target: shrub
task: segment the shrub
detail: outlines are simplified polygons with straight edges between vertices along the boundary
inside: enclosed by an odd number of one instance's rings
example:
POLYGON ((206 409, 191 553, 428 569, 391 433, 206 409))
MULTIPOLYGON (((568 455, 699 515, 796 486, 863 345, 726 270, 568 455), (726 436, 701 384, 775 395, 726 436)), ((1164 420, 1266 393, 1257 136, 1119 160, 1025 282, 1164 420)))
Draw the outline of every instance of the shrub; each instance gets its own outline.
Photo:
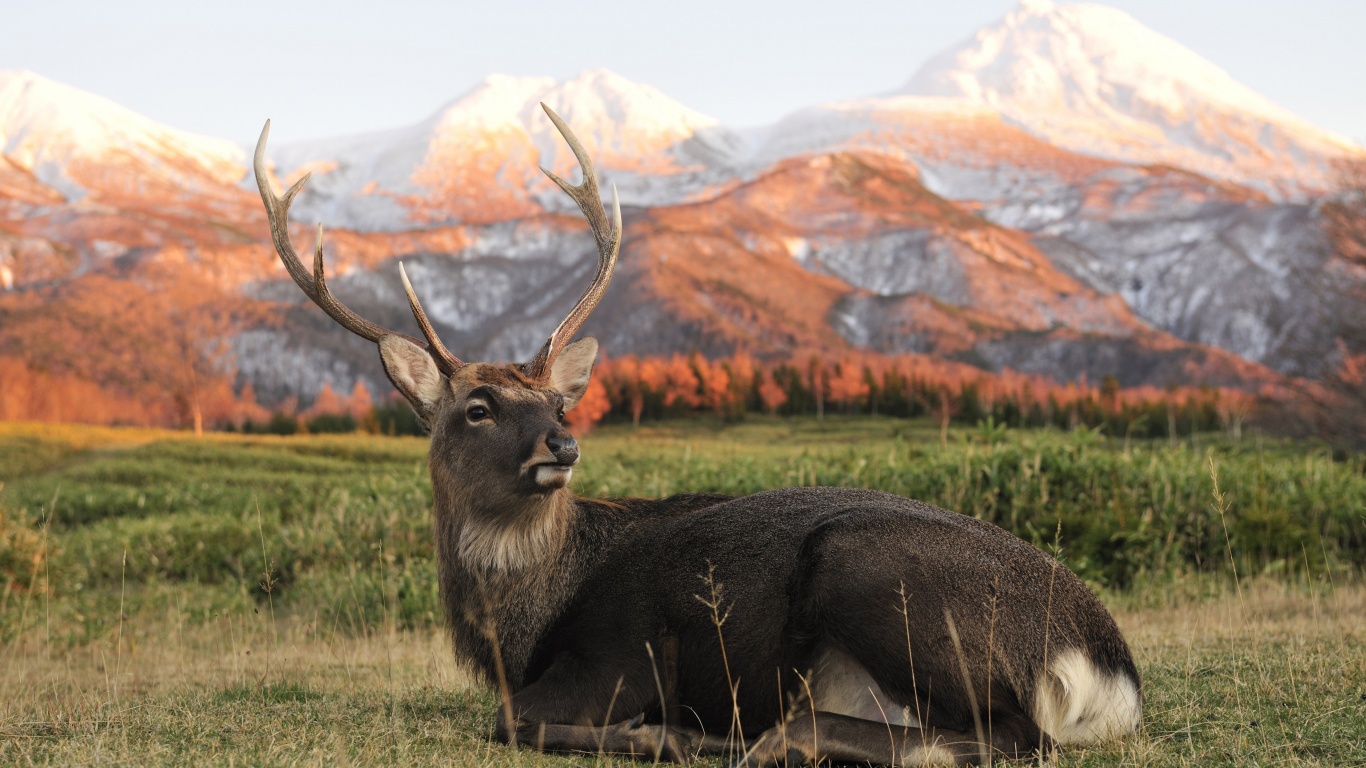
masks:
POLYGON ((341 434, 355 432, 358 426, 357 420, 347 412, 340 414, 321 414, 310 419, 307 423, 307 431, 315 434, 334 433, 341 434))
POLYGON ((375 407, 362 426, 368 433, 395 436, 403 435, 418 436, 425 435, 426 431, 421 425, 411 407, 406 402, 392 401, 375 407))
POLYGON ((299 429, 298 420, 294 417, 278 411, 273 413, 265 428, 266 433, 281 435, 292 435, 297 433, 299 429))
POLYGON ((45 537, 26 513, 0 506, 0 593, 6 594, 31 590, 40 594, 47 590, 45 562, 48 557, 48 549, 45 537))

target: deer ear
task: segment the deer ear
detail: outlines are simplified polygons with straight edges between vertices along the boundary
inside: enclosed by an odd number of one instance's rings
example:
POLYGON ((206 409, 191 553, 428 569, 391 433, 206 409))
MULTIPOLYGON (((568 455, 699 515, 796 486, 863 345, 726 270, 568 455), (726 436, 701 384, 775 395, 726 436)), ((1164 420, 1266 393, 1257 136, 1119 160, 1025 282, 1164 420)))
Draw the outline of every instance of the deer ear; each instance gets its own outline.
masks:
POLYGON ((588 386, 592 369, 597 355, 598 343, 594 337, 586 337, 568 345, 556 358, 551 368, 550 381, 553 387, 563 395, 566 410, 572 409, 582 397, 588 386))
POLYGON ((393 335, 384 335, 377 341, 384 369, 393 384, 405 397, 424 421, 430 420, 443 393, 445 378, 438 369, 433 358, 426 350, 403 338, 393 335))

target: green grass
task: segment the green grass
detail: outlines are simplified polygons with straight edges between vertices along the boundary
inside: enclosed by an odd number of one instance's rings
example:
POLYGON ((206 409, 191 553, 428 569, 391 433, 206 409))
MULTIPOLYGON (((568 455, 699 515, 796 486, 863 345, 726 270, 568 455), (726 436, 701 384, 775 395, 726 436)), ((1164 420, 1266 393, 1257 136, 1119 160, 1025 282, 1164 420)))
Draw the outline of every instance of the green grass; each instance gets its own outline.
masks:
MULTIPOLYGON (((414 764, 583 765, 583 759, 514 752, 487 742, 496 702, 457 669, 442 632, 434 563, 425 440, 357 436, 271 438, 220 435, 196 441, 180 433, 0 423, 0 763, 414 764)), ((858 485, 913 496, 995 522, 1063 558, 1113 606, 1139 660, 1148 702, 1144 734, 1120 744, 1065 754, 1062 765, 1366 765, 1366 615, 1360 575, 1366 564, 1366 477, 1361 456, 1340 460, 1313 446, 1257 440, 1137 443, 1086 433, 965 430, 942 446, 934 425, 893 419, 830 418, 603 428, 587 436, 575 490, 584 495, 661 495, 684 490, 744 493, 787 485, 858 485), (1225 499, 1214 504, 1211 461, 1225 499)))

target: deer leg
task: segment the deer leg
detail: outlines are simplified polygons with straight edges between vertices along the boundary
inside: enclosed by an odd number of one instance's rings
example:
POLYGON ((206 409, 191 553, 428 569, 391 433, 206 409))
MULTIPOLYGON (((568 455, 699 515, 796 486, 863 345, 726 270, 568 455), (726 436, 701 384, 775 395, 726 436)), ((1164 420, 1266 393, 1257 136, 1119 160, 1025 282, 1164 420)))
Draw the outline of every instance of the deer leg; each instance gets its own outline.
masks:
POLYGON ((677 694, 677 639, 665 636, 644 654, 649 662, 619 666, 616 685, 608 688, 603 682, 614 677, 576 658, 552 665, 539 680, 513 696, 508 708, 514 713, 514 722, 507 722, 507 709, 498 712, 497 739, 506 743, 514 742, 544 751, 620 754, 686 764, 699 754, 724 752, 732 745, 726 738, 678 724, 685 710, 679 706, 677 694), (640 713, 633 719, 614 722, 614 713, 640 713), (656 712, 661 722, 645 724, 645 712, 656 712))
POLYGON ((770 766, 815 764, 821 761, 865 763, 884 766, 973 765, 991 752, 991 748, 982 744, 971 734, 932 726, 923 728, 897 726, 825 712, 816 712, 809 716, 798 716, 763 733, 747 753, 733 764, 732 768, 766 768, 770 766))
POLYGON ((728 741, 723 737, 706 734, 699 730, 680 727, 649 724, 643 724, 640 717, 633 720, 602 727, 541 723, 525 724, 517 729, 516 742, 542 751, 629 755, 634 757, 683 764, 687 764, 700 755, 721 753, 727 749, 728 741))

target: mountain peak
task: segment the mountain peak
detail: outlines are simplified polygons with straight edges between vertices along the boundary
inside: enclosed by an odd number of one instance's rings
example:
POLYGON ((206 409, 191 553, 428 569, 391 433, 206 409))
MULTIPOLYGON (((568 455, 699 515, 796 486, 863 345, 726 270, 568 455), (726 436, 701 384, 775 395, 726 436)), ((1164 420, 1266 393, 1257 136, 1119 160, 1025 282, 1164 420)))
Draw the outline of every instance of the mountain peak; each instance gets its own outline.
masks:
POLYGON ((25 70, 0 70, 0 151, 4 157, 70 197, 79 198, 111 178, 111 168, 133 165, 144 171, 184 178, 187 168, 191 174, 205 174, 217 183, 234 183, 243 173, 243 151, 230 141, 193 135, 158 123, 102 97, 25 70), (84 177, 73 169, 96 164, 102 168, 86 167, 84 177))
MULTIPOLYGON (((633 81, 606 69, 589 69, 568 80, 562 82, 545 94, 543 101, 573 125, 584 126, 585 131, 610 146, 623 139, 633 136, 650 144, 652 149, 659 149, 663 142, 677 142, 687 138, 700 129, 719 125, 717 120, 687 107, 652 86, 633 81)), ((642 145, 633 149, 629 146, 613 147, 621 151, 639 151, 647 148, 642 145)))
MULTIPOLYGON (((482 221, 494 216, 507 218, 568 204, 537 168, 541 165, 571 179, 577 172, 577 162, 539 104, 550 105, 573 129, 604 178, 620 186, 623 201, 636 204, 681 198, 712 183, 708 162, 725 151, 692 139, 705 130, 720 126, 717 120, 685 106, 655 89, 605 69, 588 69, 567 80, 494 73, 417 125, 385 132, 294 144, 274 151, 278 172, 288 176, 306 169, 314 172, 313 194, 302 199, 296 211, 361 229, 392 229, 412 226, 414 222, 482 221)), ((705 140, 716 139, 722 132, 708 130, 705 140)))
POLYGON ((964 98, 999 109, 1006 118, 1035 134, 1070 149, 1129 161, 1174 163, 1211 175, 1274 186, 1287 178, 1293 188, 1322 187, 1329 157, 1360 151, 1354 144, 1308 123, 1235 80, 1225 70, 1119 10, 1092 3, 1058 4, 1044 0, 1027 0, 997 24, 981 29, 970 39, 928 61, 902 89, 902 93, 964 98))
POLYGON ((672 139, 684 138, 700 128, 717 125, 719 121, 688 108, 651 86, 633 81, 606 69, 587 69, 562 82, 549 77, 527 77, 497 74, 488 76, 477 86, 444 107, 433 119, 438 130, 463 125, 521 125, 535 135, 552 130, 541 112, 540 103, 547 104, 571 124, 586 142, 596 143, 597 135, 614 125, 616 134, 666 136, 672 139))
POLYGON ((27 70, 0 70, 0 137, 5 155, 29 167, 34 155, 39 154, 51 142, 60 139, 71 149, 98 150, 107 141, 110 127, 151 122, 104 98, 46 78, 27 70))
POLYGON ((1184 117, 1195 96, 1241 110, 1283 119, 1294 117, 1228 75, 1226 71, 1118 9, 1090 3, 1059 5, 1048 0, 1027 0, 996 25, 980 29, 971 40, 931 59, 907 84, 905 91, 924 95, 963 96, 990 103, 1021 102, 1043 107, 1066 107, 1100 114, 1141 101, 1156 106, 1173 119, 1184 117), (1124 85, 1133 92, 1119 92, 1124 85))

